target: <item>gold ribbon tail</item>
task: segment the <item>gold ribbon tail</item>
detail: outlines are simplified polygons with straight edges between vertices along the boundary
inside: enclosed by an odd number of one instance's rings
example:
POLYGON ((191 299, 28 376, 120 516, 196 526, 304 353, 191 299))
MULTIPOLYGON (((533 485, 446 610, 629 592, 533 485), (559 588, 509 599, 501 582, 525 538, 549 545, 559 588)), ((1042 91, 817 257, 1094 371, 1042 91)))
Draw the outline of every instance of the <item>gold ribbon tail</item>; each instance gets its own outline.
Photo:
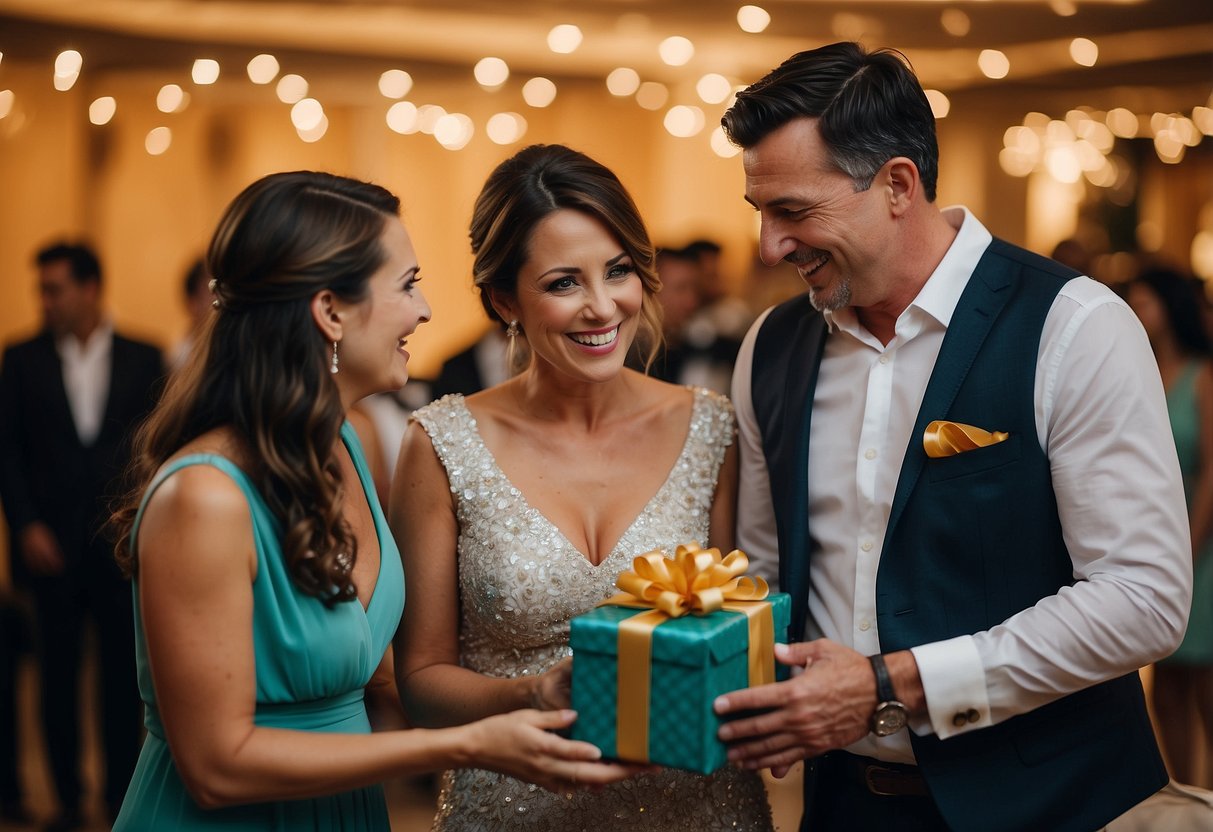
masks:
POLYGON ((648 737, 652 635, 655 628, 669 617, 659 610, 651 610, 620 621, 618 635, 617 709, 617 754, 622 760, 645 761, 649 760, 648 737))
POLYGON ((748 664, 748 680, 751 687, 775 682, 774 633, 774 623, 771 603, 761 602, 727 602, 723 606, 724 610, 746 614, 749 631, 748 664))

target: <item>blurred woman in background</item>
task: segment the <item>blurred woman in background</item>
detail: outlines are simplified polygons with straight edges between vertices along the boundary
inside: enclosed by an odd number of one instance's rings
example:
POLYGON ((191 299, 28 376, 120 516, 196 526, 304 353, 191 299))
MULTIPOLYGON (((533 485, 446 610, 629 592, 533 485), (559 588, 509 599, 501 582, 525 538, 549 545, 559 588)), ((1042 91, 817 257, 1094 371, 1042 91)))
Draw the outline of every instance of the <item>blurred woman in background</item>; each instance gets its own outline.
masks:
POLYGON ((1210 364, 1210 337, 1203 323, 1204 301, 1194 280, 1167 269, 1154 267, 1141 273, 1127 288, 1127 300, 1140 319, 1149 338, 1166 391, 1168 409, 1188 501, 1194 564, 1193 603, 1185 639, 1172 656, 1154 666, 1152 703, 1161 741, 1173 777, 1180 782, 1209 787, 1213 782, 1208 752, 1213 748, 1213 534, 1213 369, 1210 364), (1205 761, 1203 782, 1196 782, 1202 757, 1205 761))

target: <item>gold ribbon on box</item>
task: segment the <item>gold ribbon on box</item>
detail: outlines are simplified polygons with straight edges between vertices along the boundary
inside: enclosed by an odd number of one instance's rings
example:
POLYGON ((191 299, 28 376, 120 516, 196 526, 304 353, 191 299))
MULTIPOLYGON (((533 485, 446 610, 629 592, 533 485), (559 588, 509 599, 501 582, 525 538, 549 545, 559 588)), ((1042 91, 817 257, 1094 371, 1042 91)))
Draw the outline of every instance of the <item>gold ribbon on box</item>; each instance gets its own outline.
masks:
POLYGON ((1007 432, 997 431, 991 432, 966 424, 940 420, 930 422, 924 431, 923 442, 925 451, 928 457, 935 458, 949 457, 968 451, 1005 441, 1009 436, 1007 432))
POLYGON ((697 542, 678 546, 672 559, 658 549, 634 558, 632 570, 623 572, 615 583, 623 592, 600 603, 604 605, 645 608, 650 611, 620 621, 618 634, 617 711, 617 755, 623 759, 647 762, 652 635, 658 625, 691 613, 699 616, 722 610, 739 612, 747 616, 749 630, 748 673, 750 686, 774 682, 774 626, 771 605, 764 600, 770 592, 764 579, 745 576, 749 558, 738 549, 722 557, 718 549, 702 549, 697 542))

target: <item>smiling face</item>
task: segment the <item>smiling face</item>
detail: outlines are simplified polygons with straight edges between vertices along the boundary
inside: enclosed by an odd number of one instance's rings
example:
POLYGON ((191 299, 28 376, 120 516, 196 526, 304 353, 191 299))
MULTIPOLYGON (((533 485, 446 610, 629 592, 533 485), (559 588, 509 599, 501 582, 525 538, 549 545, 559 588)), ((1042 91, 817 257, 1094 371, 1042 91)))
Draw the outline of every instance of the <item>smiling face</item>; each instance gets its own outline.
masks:
POLYGON ((828 149, 820 137, 815 118, 800 118, 783 125, 744 153, 747 199, 761 214, 760 257, 769 266, 784 260, 794 264, 809 288, 811 302, 819 310, 884 303, 891 291, 887 263, 896 256, 893 221, 882 199, 885 168, 878 172, 870 188, 857 193, 852 178, 831 163, 828 149))
POLYGON ((526 259, 518 275, 515 297, 497 299, 500 314, 507 320, 517 319, 533 354, 532 365, 544 365, 572 378, 596 383, 612 379, 619 373, 636 334, 645 290, 630 256, 602 222, 580 211, 563 209, 553 212, 537 224, 529 242, 526 259))
POLYGON ((374 393, 400 389, 408 379, 406 340, 422 323, 429 320, 431 311, 419 287, 419 267, 411 241, 402 223, 396 217, 388 217, 380 241, 386 260, 367 282, 367 297, 346 309, 339 347, 339 373, 334 377, 340 387, 351 390, 351 401, 374 393))

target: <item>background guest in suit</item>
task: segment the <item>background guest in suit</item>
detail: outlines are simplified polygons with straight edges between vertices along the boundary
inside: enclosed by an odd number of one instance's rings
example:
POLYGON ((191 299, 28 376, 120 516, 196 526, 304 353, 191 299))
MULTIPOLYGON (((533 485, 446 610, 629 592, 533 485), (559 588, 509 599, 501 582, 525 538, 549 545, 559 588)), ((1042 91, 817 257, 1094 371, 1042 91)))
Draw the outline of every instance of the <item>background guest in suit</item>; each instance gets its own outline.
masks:
POLYGON ((0 822, 25 823, 30 821, 30 814, 26 808, 18 764, 19 757, 17 715, 16 708, 16 683, 20 659, 31 649, 28 616, 20 598, 14 593, 6 590, 0 582, 0 822))
POLYGON ((501 383, 510 377, 508 354, 508 342, 504 329, 495 323, 471 345, 446 360, 431 385, 431 395, 436 400, 447 394, 456 393, 467 396, 501 383))
MULTIPOLYGON (((656 296, 662 311, 663 346, 647 370, 649 375, 669 383, 704 387, 725 394, 729 392, 732 368, 741 342, 722 333, 704 305, 705 299, 711 296, 708 270, 717 268, 708 264, 719 246, 705 254, 693 245, 708 245, 702 242, 683 248, 661 247, 655 253, 655 266, 662 286, 656 296)), ((648 345, 638 339, 629 355, 628 367, 644 372, 648 345)))
POLYGON ((729 341, 735 345, 734 353, 756 316, 756 312, 749 303, 750 297, 742 297, 735 288, 727 285, 721 270, 723 259, 723 250, 720 244, 711 239, 700 238, 692 241, 684 248, 684 252, 696 258, 700 267, 700 306, 689 324, 689 329, 706 328, 715 337, 729 341))
MULTIPOLYGON (((655 266, 661 289, 656 296, 662 312, 662 328, 664 344, 649 368, 649 374, 661 380, 673 383, 684 383, 682 379, 684 367, 689 357, 690 347, 684 342, 685 327, 701 304, 701 273, 698 258, 684 249, 661 247, 655 252, 655 266)), ((644 370, 644 356, 650 346, 638 341, 629 357, 629 365, 638 370, 644 370)), ((728 392, 718 386, 706 385, 720 392, 728 392)))
POLYGON ((100 533, 110 501, 121 492, 119 478, 129 456, 129 434, 153 405, 164 370, 160 351, 154 346, 117 335, 101 307, 102 270, 95 254, 87 246, 63 243, 44 248, 36 257, 44 327, 35 338, 7 347, 0 370, 0 496, 10 530, 14 572, 28 585, 35 609, 35 636, 41 676, 42 723, 61 811, 47 829, 71 829, 82 822, 78 688, 86 623, 91 622, 97 648, 101 724, 105 763, 104 797, 112 815, 120 804, 138 752, 140 716, 133 647, 131 593, 113 560, 113 545, 100 533))
POLYGON ((741 457, 738 542, 758 567, 778 565, 780 587, 793 596, 793 632, 808 639, 776 653, 803 671, 786 682, 727 694, 718 710, 775 709, 723 724, 731 759, 748 767, 785 767, 809 757, 806 830, 950 830, 1083 832, 1103 826, 1168 783, 1136 670, 1174 650, 1183 633, 1191 591, 1191 553, 1181 477, 1159 376, 1145 333, 1129 308, 1106 287, 1062 265, 995 238, 966 208, 936 205, 939 154, 933 113, 921 86, 900 53, 839 42, 793 56, 738 96, 723 120, 730 139, 743 147, 747 199, 760 213, 762 259, 795 263, 809 291, 769 311, 747 334, 733 378, 741 457), (943 420, 972 443, 932 441, 943 420))

